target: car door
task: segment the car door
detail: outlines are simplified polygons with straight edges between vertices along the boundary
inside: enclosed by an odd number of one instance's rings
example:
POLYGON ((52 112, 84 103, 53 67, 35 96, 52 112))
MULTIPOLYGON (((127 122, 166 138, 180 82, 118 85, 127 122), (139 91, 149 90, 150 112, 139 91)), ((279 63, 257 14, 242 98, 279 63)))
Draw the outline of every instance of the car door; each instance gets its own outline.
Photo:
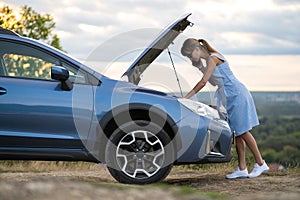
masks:
POLYGON ((0 147, 3 149, 13 148, 21 150, 25 148, 47 148, 51 150, 53 148, 67 148, 71 149, 78 148, 82 148, 82 141, 84 142, 87 136, 90 126, 93 110, 93 90, 91 85, 87 84, 87 73, 79 69, 75 65, 62 59, 58 56, 48 52, 40 47, 30 45, 10 40, 0 40, 2 73, 0 77, 0 147), (73 83, 73 89, 69 91, 61 89, 61 82, 51 79, 51 66, 61 66, 69 70, 70 78, 73 83))

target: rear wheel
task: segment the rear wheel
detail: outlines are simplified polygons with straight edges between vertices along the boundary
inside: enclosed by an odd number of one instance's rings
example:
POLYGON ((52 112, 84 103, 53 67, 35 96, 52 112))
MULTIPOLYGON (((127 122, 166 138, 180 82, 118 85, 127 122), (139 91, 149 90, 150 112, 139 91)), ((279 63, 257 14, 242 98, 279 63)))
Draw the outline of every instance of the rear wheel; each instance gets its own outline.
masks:
POLYGON ((133 184, 147 184, 161 181, 168 175, 172 167, 174 160, 174 149, 169 136, 163 129, 154 123, 137 119, 136 121, 127 122, 115 130, 111 136, 106 148, 106 161, 108 169, 112 176, 118 181, 122 183, 133 184))

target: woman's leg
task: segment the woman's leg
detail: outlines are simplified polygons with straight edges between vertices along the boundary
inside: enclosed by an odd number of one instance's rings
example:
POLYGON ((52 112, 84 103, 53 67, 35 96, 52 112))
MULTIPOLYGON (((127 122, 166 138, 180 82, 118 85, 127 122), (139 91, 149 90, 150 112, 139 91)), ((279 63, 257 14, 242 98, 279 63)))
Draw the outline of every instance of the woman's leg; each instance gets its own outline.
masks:
POLYGON ((245 153, 246 149, 246 144, 242 137, 241 136, 237 136, 235 139, 236 143, 236 149, 238 157, 238 165, 240 170, 243 170, 247 168, 246 163, 245 153))
POLYGON ((236 149, 238 156, 238 167, 233 173, 225 175, 227 179, 242 178, 246 178, 249 176, 246 164, 245 152, 246 148, 246 144, 242 137, 238 136, 236 137, 235 138, 236 145, 236 149))
POLYGON ((249 148, 253 154, 256 161, 256 163, 252 171, 249 175, 248 177, 250 178, 254 178, 261 175, 263 173, 269 171, 269 167, 268 166, 262 158, 261 154, 259 150, 256 142, 254 138, 250 132, 247 132, 240 136, 244 140, 246 144, 249 148))
POLYGON ((254 156, 254 157, 256 161, 259 165, 262 165, 264 162, 261 155, 256 142, 254 138, 250 132, 248 132, 250 131, 246 132, 240 136, 239 136, 246 144, 254 156))

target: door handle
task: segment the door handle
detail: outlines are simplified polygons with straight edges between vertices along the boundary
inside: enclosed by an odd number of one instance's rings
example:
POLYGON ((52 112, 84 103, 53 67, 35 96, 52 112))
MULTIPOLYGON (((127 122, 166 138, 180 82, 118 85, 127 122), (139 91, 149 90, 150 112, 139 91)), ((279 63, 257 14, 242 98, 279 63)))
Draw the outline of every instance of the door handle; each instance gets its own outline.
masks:
POLYGON ((8 91, 4 88, 0 87, 0 95, 6 94, 7 92, 8 91))

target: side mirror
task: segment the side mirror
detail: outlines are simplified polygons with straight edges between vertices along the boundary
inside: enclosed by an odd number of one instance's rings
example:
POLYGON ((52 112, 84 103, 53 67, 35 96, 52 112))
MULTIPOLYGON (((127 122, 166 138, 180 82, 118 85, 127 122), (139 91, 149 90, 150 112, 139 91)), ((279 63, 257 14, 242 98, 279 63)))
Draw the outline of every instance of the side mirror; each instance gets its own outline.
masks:
POLYGON ((59 66, 54 66, 52 67, 51 68, 51 78, 55 80, 57 80, 61 82, 61 89, 69 91, 72 90, 73 86, 69 79, 69 74, 68 70, 63 67, 59 66))

